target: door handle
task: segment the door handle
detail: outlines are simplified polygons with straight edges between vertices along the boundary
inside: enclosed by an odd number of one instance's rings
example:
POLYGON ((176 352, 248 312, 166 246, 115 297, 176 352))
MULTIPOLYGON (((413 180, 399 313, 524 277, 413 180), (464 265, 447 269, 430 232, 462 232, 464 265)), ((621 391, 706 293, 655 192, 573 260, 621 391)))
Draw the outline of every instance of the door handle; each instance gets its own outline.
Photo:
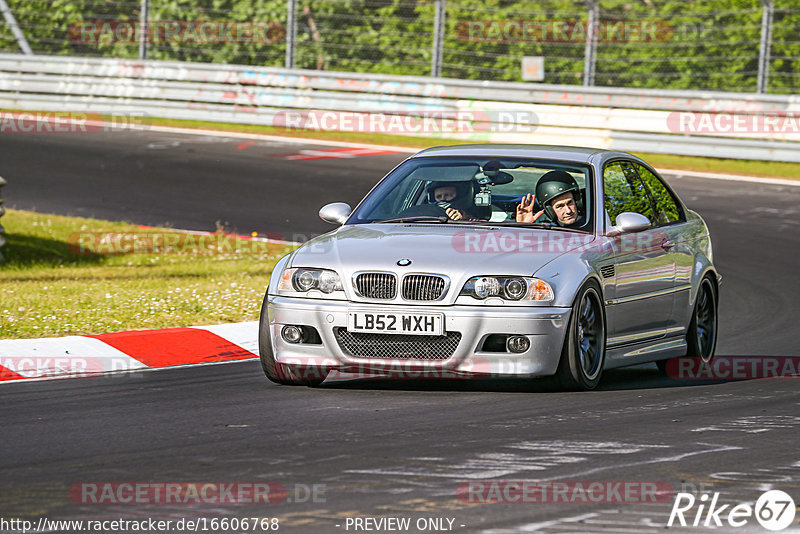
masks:
POLYGON ((672 248, 675 244, 668 239, 664 239, 661 244, 661 248, 665 250, 668 250, 672 248))

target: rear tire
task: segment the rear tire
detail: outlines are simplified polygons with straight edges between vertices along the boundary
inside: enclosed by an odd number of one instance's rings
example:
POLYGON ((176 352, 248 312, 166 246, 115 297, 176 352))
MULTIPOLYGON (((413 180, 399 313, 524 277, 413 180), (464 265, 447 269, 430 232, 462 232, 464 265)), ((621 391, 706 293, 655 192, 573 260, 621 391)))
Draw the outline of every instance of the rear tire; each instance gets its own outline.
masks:
POLYGON ((687 356, 701 359, 703 363, 709 364, 714 356, 717 338, 718 316, 717 295, 713 284, 710 278, 707 276, 701 281, 695 301, 694 310, 687 334, 687 356))
MULTIPOLYGON (((686 334, 687 346, 687 352, 686 357, 700 359, 703 364, 708 364, 712 361, 715 351, 717 336, 718 315, 717 294, 711 279, 706 275, 700 283, 691 320, 686 334)), ((660 372, 669 377, 669 363, 672 359, 658 360, 656 363, 660 372)))
POLYGON ((567 330, 556 376, 562 388, 570 390, 591 390, 597 387, 601 378, 605 357, 606 334, 605 321, 605 313, 600 288, 596 282, 590 281, 581 288, 575 301, 567 330))
POLYGON ((266 377, 273 382, 283 385, 296 385, 317 386, 323 382, 327 373, 316 368, 301 368, 297 369, 275 361, 271 340, 267 304, 267 297, 265 296, 261 311, 259 323, 259 352, 262 369, 266 377))

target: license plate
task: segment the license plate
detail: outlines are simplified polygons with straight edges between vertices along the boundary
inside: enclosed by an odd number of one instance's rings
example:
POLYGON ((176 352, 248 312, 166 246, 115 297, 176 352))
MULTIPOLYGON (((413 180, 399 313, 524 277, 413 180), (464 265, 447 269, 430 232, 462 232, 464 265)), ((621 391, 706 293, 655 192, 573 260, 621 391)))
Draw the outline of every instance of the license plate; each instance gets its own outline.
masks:
POLYGON ((440 313, 426 314, 400 313, 348 312, 348 330, 352 332, 373 333, 407 334, 416 335, 443 335, 444 316, 440 313))

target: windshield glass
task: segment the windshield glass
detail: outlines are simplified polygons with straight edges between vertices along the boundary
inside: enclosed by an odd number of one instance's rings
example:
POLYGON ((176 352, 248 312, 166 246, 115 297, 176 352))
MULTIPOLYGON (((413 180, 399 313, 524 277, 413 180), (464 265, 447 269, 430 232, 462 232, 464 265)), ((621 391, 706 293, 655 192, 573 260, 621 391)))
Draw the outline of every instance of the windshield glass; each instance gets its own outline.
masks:
POLYGON ((483 223, 515 225, 538 224, 582 230, 591 228, 591 171, 587 165, 560 161, 514 158, 429 157, 410 159, 397 168, 378 185, 353 214, 348 223, 368 223, 385 221, 483 223), (536 195, 541 180, 540 194, 536 195))

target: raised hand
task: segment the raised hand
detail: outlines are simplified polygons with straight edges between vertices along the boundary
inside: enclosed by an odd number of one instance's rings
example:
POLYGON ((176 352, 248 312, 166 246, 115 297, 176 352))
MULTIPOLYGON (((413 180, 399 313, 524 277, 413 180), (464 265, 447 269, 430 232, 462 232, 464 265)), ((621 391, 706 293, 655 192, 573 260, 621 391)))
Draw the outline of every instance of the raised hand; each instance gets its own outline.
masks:
POLYGON ((533 213, 535 197, 530 193, 522 197, 520 204, 516 208, 516 222, 530 223, 534 222, 545 212, 541 210, 535 214, 533 213))

